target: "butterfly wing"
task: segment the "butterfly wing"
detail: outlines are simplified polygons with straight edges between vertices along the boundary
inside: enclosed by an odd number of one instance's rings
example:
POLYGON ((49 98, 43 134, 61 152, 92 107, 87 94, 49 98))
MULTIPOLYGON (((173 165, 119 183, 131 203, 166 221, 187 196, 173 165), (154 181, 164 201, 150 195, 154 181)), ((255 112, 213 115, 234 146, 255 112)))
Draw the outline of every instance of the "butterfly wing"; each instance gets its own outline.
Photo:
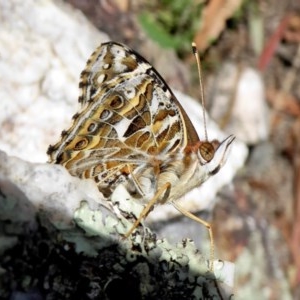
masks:
POLYGON ((154 155, 163 159, 164 155, 183 150, 188 144, 199 140, 196 131, 172 92, 158 73, 144 58, 125 46, 114 42, 103 44, 93 53, 81 75, 80 88, 82 93, 79 99, 81 106, 80 112, 73 117, 74 121, 70 129, 62 133, 61 141, 55 145, 49 147, 48 153, 52 162, 62 164, 74 175, 85 178, 94 178, 98 183, 115 184, 124 181, 129 174, 148 164, 154 155))

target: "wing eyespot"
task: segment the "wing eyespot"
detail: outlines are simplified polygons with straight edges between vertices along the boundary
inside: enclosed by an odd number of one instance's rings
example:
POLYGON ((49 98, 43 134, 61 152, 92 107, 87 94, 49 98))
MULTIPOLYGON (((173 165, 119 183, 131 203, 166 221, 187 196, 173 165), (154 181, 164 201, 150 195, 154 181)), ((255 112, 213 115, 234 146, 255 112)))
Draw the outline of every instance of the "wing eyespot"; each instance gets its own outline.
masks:
POLYGON ((74 150, 78 151, 79 150, 83 150, 88 145, 88 141, 87 138, 80 138, 82 139, 77 142, 76 143, 74 149, 74 150))
POLYGON ((124 105, 124 100, 121 96, 117 95, 116 95, 111 99, 110 103, 110 107, 113 109, 119 109, 123 107, 124 105))
POLYGON ((108 120, 112 114, 112 112, 107 109, 104 109, 100 114, 99 118, 103 121, 108 120))
POLYGON ((91 133, 95 131, 97 127, 97 124, 93 122, 89 124, 87 130, 90 134, 91 133))

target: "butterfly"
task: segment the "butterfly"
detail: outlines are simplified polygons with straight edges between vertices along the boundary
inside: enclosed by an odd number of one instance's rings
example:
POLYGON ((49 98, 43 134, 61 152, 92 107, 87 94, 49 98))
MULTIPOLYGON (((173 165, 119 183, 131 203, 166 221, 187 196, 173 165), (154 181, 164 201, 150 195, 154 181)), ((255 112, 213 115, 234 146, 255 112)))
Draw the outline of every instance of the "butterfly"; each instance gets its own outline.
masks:
POLYGON ((192 214, 179 205, 175 201, 194 188, 199 186, 211 176, 217 173, 226 161, 234 137, 230 136, 221 142, 217 141, 201 141, 190 119, 173 93, 159 73, 140 55, 133 50, 122 44, 110 41, 102 44, 96 49, 87 62, 86 68, 82 71, 79 86, 81 93, 79 100, 81 107, 80 111, 73 116, 73 125, 67 130, 62 132, 61 139, 57 144, 50 146, 47 153, 50 158, 50 162, 65 166, 70 174, 82 178, 92 178, 104 196, 109 198, 119 184, 123 184, 135 199, 146 203, 144 210, 126 235, 128 237, 156 204, 170 202, 181 212, 191 218, 205 225, 210 231, 211 242, 213 248, 213 240, 210 224, 192 214))

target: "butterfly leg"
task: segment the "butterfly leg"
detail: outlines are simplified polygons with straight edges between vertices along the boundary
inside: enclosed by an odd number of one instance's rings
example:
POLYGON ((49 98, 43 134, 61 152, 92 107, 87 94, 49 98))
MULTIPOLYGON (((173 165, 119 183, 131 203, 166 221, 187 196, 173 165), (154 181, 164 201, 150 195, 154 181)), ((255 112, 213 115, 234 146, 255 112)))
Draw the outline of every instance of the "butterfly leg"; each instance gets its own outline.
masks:
POLYGON ((140 214, 138 218, 127 233, 126 233, 124 237, 125 239, 128 238, 141 222, 149 213, 154 206, 160 198, 160 197, 162 194, 167 192, 168 193, 171 187, 171 185, 170 183, 166 183, 159 189, 151 200, 152 201, 149 201, 140 214))
POLYGON ((132 168, 130 164, 126 164, 127 168, 128 168, 129 172, 130 173, 134 184, 137 190, 140 194, 142 196, 144 196, 145 195, 140 184, 139 183, 138 179, 137 179, 132 171, 132 168))
POLYGON ((173 206, 180 212, 184 215, 193 220, 203 225, 208 229, 210 240, 210 269, 213 273, 214 263, 213 265, 214 257, 214 242, 212 229, 211 224, 202 219, 198 217, 186 210, 180 205, 174 202, 172 202, 173 206))

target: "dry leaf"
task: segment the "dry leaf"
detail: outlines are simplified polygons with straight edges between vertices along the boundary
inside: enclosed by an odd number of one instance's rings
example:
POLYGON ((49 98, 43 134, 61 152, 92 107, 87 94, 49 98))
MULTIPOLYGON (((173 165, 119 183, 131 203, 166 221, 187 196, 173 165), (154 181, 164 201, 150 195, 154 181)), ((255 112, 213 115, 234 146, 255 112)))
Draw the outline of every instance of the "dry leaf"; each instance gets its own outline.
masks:
POLYGON ((268 39, 260 56, 258 62, 258 68, 260 71, 264 71, 266 69, 274 55, 279 44, 287 27, 289 19, 289 16, 285 16, 280 22, 277 27, 268 39))
POLYGON ((295 98, 290 94, 286 93, 282 91, 276 90, 270 88, 270 89, 267 90, 267 99, 271 106, 278 111, 283 112, 291 116, 295 117, 299 117, 300 115, 300 107, 299 103, 296 98, 295 98))
POLYGON ((206 49, 210 45, 211 41, 216 39, 223 30, 224 29, 226 20, 231 17, 241 4, 243 0, 211 0, 208 4, 203 11, 202 18, 202 24, 201 28, 196 35, 194 40, 196 43, 198 48, 202 51, 206 49))
POLYGON ((285 33, 284 31, 284 36, 285 40, 291 43, 299 43, 300 41, 300 16, 298 15, 291 15, 288 21, 287 27, 285 33))
POLYGON ((114 0, 115 5, 120 9, 120 11, 124 12, 128 12, 129 8, 129 1, 127 0, 123 1, 125 0, 114 0))

